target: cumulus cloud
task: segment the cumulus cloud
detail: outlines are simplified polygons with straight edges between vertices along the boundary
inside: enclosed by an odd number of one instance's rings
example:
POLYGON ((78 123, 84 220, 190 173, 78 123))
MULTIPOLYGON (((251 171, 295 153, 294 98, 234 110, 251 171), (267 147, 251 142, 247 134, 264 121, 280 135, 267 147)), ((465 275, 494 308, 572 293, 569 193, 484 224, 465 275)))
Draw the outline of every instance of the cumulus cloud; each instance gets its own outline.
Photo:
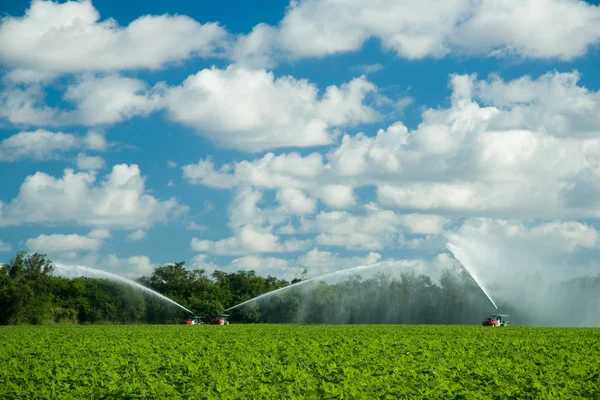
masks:
POLYGON ((338 246, 345 247, 351 250, 381 250, 389 246, 393 241, 400 229, 400 219, 393 211, 378 209, 374 204, 370 204, 365 207, 366 215, 355 215, 345 211, 321 212, 312 220, 304 220, 299 230, 301 232, 311 232, 317 234, 316 241, 319 245, 328 246, 338 246))
POLYGON ((580 85, 581 75, 577 70, 569 73, 548 72, 535 79, 529 76, 524 76, 506 83, 499 75, 492 75, 488 81, 475 81, 474 76, 471 77, 472 83, 473 96, 488 104, 504 111, 493 117, 490 122, 490 128, 502 130, 515 129, 526 129, 544 132, 557 137, 586 137, 590 138, 597 137, 600 132, 600 116, 597 111, 600 107, 600 91, 592 91, 580 85))
POLYGON ((314 200, 318 199, 328 206, 335 208, 344 208, 354 205, 356 201, 352 186, 336 183, 336 177, 328 172, 323 157, 320 153, 312 153, 306 156, 302 156, 298 153, 294 152, 276 155, 270 152, 258 159, 226 164, 217 169, 210 158, 201 160, 197 163, 183 166, 183 177, 190 183, 204 185, 217 188, 230 188, 249 185, 257 188, 277 190, 277 199, 284 209, 291 193, 304 196, 303 202, 305 211, 314 208, 314 200))
POLYGON ((107 144, 105 136, 97 132, 92 130, 87 133, 84 139, 84 143, 87 148, 91 150, 99 151, 103 151, 107 149, 107 144))
POLYGON ((131 78, 116 74, 101 76, 89 74, 78 75, 74 82, 68 85, 63 95, 63 100, 73 105, 73 110, 66 110, 56 107, 50 107, 45 104, 45 89, 39 85, 25 86, 27 87, 7 86, 0 94, 0 117, 7 119, 11 124, 31 126, 68 126, 77 125, 90 126, 112 124, 137 116, 145 116, 161 108, 161 95, 157 92, 160 88, 150 88, 148 84, 138 79, 131 78))
POLYGON ((199 254, 192 259, 190 266, 195 269, 200 269, 204 270, 206 274, 212 274, 215 270, 219 270, 231 273, 238 271, 247 271, 252 270, 262 276, 273 276, 282 279, 292 280, 301 276, 304 268, 294 266, 291 260, 274 257, 265 257, 254 255, 249 255, 233 259, 229 264, 219 264, 212 262, 206 254, 199 254))
MULTIPOLYGON (((284 235, 292 240, 309 240, 323 248, 339 248, 363 252, 402 248, 431 253, 443 251, 447 232, 466 232, 508 238, 541 251, 549 247, 563 253, 597 249, 597 229, 577 219, 597 217, 598 213, 599 143, 594 134, 594 122, 599 114, 598 93, 579 86, 579 74, 554 72, 536 78, 524 77, 505 82, 496 75, 482 81, 474 75, 450 75, 451 99, 449 107, 424 109, 421 124, 412 130, 399 121, 371 135, 364 133, 343 136, 339 144, 322 153, 267 153, 263 157, 217 165, 209 158, 183 167, 184 177, 190 183, 234 190, 234 196, 229 211, 229 225, 236 233, 248 223, 268 234, 265 239, 284 235), (374 187, 375 200, 367 205, 357 192, 374 187), (555 124, 545 123, 550 114, 557 118, 555 124), (539 220, 535 223, 523 222, 532 218, 539 220), (274 195, 265 201, 269 190, 274 195)), ((229 239, 204 242, 198 250, 223 254, 242 247, 237 233, 229 239)), ((238 255, 255 255, 249 250, 238 255)))
POLYGON ((282 61, 358 51, 370 38, 378 39, 384 49, 407 59, 439 58, 451 53, 490 56, 514 56, 533 58, 569 60, 584 55, 590 46, 600 43, 600 7, 580 0, 513 0, 501 2, 454 0, 441 3, 434 1, 383 1, 355 0, 340 2, 321 0, 293 1, 277 27, 259 23, 249 34, 240 36, 230 56, 242 63, 271 66, 277 61, 282 61))
POLYGON ((307 181, 317 178, 324 168, 322 155, 318 153, 312 153, 304 157, 295 152, 276 155, 270 151, 259 159, 252 161, 243 160, 238 163, 227 164, 218 170, 215 170, 213 162, 209 159, 201 160, 196 164, 190 164, 183 167, 183 175, 189 183, 202 184, 209 186, 226 188, 246 184, 264 188, 306 188, 308 185, 307 181))
POLYGON ((527 226, 523 221, 509 220, 500 220, 485 218, 473 218, 465 221, 457 232, 464 235, 476 235, 480 237, 487 237, 488 240, 499 239, 506 243, 510 242, 511 246, 520 247, 524 245, 532 247, 541 252, 573 252, 578 250, 595 249, 600 245, 600 237, 597 229, 585 223, 574 221, 557 221, 545 222, 527 226))
POLYGON ((146 231, 141 229, 139 229, 131 233, 127 236, 127 240, 132 241, 138 241, 143 240, 146 236, 146 231))
POLYGON ((159 69, 170 63, 177 62, 194 56, 207 57, 217 55, 227 34, 218 23, 201 24, 187 16, 179 15, 141 16, 125 27, 119 26, 118 22, 112 18, 101 20, 100 15, 90 1, 69 1, 62 3, 39 0, 34 0, 22 17, 6 16, 0 21, 0 62, 22 72, 12 75, 13 79, 25 80, 49 74, 74 73, 84 71, 104 71, 146 69, 159 69))
POLYGON ((21 186, 18 195, 8 204, 0 204, 0 225, 35 224, 74 224, 100 227, 147 228, 156 223, 163 222, 187 212, 187 207, 179 203, 174 198, 160 200, 146 192, 145 179, 137 165, 118 164, 114 166, 101 182, 97 182, 97 175, 95 171, 77 172, 65 168, 63 177, 56 178, 40 171, 27 177, 21 186))
MULTIPOLYGON (((78 265, 110 272, 133 279, 143 275, 149 276, 157 265, 149 260, 148 256, 139 255, 121 258, 114 254, 102 254, 102 250, 111 236, 109 231, 105 229, 94 229, 86 235, 74 234, 42 234, 37 237, 27 239, 26 246, 30 251, 47 254, 54 264, 78 265)), ((71 272, 59 268, 54 271, 58 274, 66 274, 70 276, 71 272)), ((133 236, 140 237, 144 230, 134 231, 133 236)))
POLYGON ((271 72, 231 65, 224 69, 204 69, 184 80, 181 85, 169 86, 162 81, 151 87, 144 81, 114 73, 102 75, 86 74, 79 75, 69 82, 62 96, 63 101, 73 107, 66 109, 46 105, 46 89, 38 84, 26 86, 7 85, 0 93, 0 117, 15 125, 36 126, 93 126, 114 124, 138 116, 145 116, 164 109, 171 120, 194 128, 196 132, 221 146, 251 152, 287 147, 306 147, 332 144, 338 129, 378 120, 382 116, 369 104, 369 97, 377 92, 377 88, 363 76, 338 86, 331 85, 320 93, 316 85, 304 79, 296 79, 290 76, 277 77, 271 72))
POLYGON ((201 224, 195 223, 197 222, 192 221, 186 225, 186 229, 189 230, 201 232, 207 231, 209 228, 208 226, 201 224))
POLYGON ((152 92, 146 83, 140 80, 114 74, 100 77, 92 75, 84 75, 79 78, 74 85, 68 87, 64 95, 64 99, 78 105, 72 115, 66 115, 66 123, 73 124, 95 125, 116 123, 134 116, 144 116, 160 107, 160 95, 152 92))
POLYGON ((194 251, 220 255, 242 255, 256 253, 279 253, 296 252, 308 249, 311 245, 311 240, 300 240, 292 239, 281 241, 279 237, 269 232, 251 225, 246 225, 237 230, 237 235, 229 238, 216 241, 193 238, 191 242, 191 246, 194 251))
POLYGON ((102 240, 98 238, 88 237, 76 234, 51 234, 49 235, 43 234, 35 238, 31 238, 26 241, 26 246, 31 250, 35 252, 44 253, 74 252, 81 251, 97 251, 102 245, 102 240))
POLYGON ((380 71, 384 69, 383 65, 382 65, 378 63, 376 64, 364 64, 358 65, 354 67, 353 68, 364 74, 369 74, 374 73, 380 71))
POLYGON ((253 70, 231 64, 225 69, 205 69, 189 77, 179 86, 166 89, 164 102, 170 118, 175 121, 195 128, 199 134, 225 147, 254 152, 284 147, 302 147, 326 145, 333 143, 332 128, 373 121, 380 117, 376 111, 365 104, 365 97, 377 88, 362 76, 340 86, 329 86, 320 97, 316 86, 305 80, 299 80, 289 76, 276 78, 273 73, 262 70, 253 70))
POLYGON ((29 159, 41 161, 56 159, 66 152, 78 149, 103 150, 99 145, 104 139, 103 135, 93 132, 89 132, 85 137, 80 137, 73 134, 58 132, 53 132, 43 129, 39 129, 34 131, 23 131, 13 135, 5 139, 0 142, 0 161, 6 161, 10 162, 25 159, 29 159))
MULTIPOLYGON (((79 265, 113 273, 131 279, 135 279, 141 276, 150 276, 158 264, 152 262, 150 258, 144 255, 138 255, 120 258, 115 254, 100 254, 96 252, 92 252, 82 255, 72 252, 53 255, 48 255, 54 263, 58 263, 66 265, 79 265)), ((62 274, 73 275, 68 271, 64 271, 59 269, 55 273, 62 274)))
POLYGON ((450 108, 425 109, 422 115, 422 121, 415 130, 410 130, 401 122, 394 123, 386 129, 379 129, 374 136, 363 133, 343 136, 338 146, 333 147, 324 155, 315 152, 303 157, 296 153, 268 154, 259 159, 236 162, 217 167, 208 159, 184 167, 184 176, 189 182, 215 187, 235 187, 244 184, 267 190, 298 189, 330 206, 341 208, 350 206, 355 202, 354 190, 363 187, 375 187, 378 201, 383 206, 424 214, 450 213, 458 217, 484 213, 501 218, 577 218, 594 217, 599 214, 597 184, 600 168, 600 142, 595 135, 600 124, 600 93, 578 86, 579 74, 554 72, 537 78, 523 77, 506 83, 495 76, 479 81, 475 75, 450 75, 452 92, 450 108))
POLYGON ((107 239, 111 237, 111 234, 109 230, 105 229, 97 228, 89 232, 87 236, 92 238, 103 239, 107 239))
POLYGON ((79 170, 97 170, 105 168, 105 162, 103 158, 98 156, 89 156, 84 153, 79 153, 76 158, 76 165, 79 170))
POLYGON ((281 204, 281 206, 286 212, 294 214, 309 214, 313 212, 316 206, 316 201, 305 194, 302 190, 294 188, 284 188, 277 191, 276 196, 277 201, 281 204))
MULTIPOLYGON (((528 104, 523 110, 522 125, 515 125, 514 108, 509 105, 501 108, 487 103, 489 83, 475 80, 475 76, 455 75, 450 78, 453 91, 451 108, 444 109, 428 109, 423 114, 423 121, 415 131, 409 131, 402 123, 397 123, 371 137, 364 135, 344 136, 339 147, 331 151, 328 157, 332 170, 348 181, 376 185, 379 202, 386 206, 437 213, 450 212, 459 215, 482 213, 505 217, 572 218, 595 217, 599 210, 592 199, 597 197, 593 189, 598 178, 598 139, 590 136, 585 124, 578 124, 577 120, 596 118, 600 103, 592 101, 598 94, 581 88, 573 88, 573 80, 565 78, 564 74, 555 73, 538 78, 533 86, 537 88, 550 86, 555 87, 549 92, 559 96, 566 91, 570 94, 570 102, 554 102, 550 105, 539 96, 528 96, 527 91, 520 91, 520 95, 528 99, 528 104), (549 113, 549 109, 563 118, 562 130, 535 123, 537 114, 549 113), (578 108, 578 114, 568 112, 574 103, 587 105, 578 108)), ((496 78, 492 78, 495 93, 519 92, 516 88, 527 79, 502 85, 496 78)))
MULTIPOLYGON (((370 39, 377 39, 383 48, 405 58, 443 57, 450 53, 501 57, 515 55, 520 57, 569 60, 583 55, 600 41, 600 7, 580 0, 513 0, 496 3, 482 1, 454 0, 440 3, 432 1, 382 1, 352 0, 341 3, 323 0, 292 1, 277 26, 259 23, 247 34, 232 35, 217 23, 210 22, 203 24, 185 15, 143 15, 123 27, 113 18, 103 19, 90 1, 57 3, 37 0, 32 3, 23 16, 5 16, 0 23, 0 61, 12 69, 6 78, 16 82, 32 82, 47 79, 55 74, 95 71, 115 71, 159 68, 194 57, 224 57, 251 68, 273 68, 277 62, 357 51, 370 39), (24 36, 18 34, 25 31, 29 34, 24 36)), ((372 72, 380 67, 376 64, 361 66, 366 72, 372 72)))

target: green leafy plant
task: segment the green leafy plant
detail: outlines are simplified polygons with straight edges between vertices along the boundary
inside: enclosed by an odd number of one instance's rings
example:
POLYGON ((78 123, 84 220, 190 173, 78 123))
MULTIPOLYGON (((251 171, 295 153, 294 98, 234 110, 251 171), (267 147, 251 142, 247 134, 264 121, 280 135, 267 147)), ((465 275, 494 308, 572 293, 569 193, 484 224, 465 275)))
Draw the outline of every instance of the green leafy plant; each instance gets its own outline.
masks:
POLYGON ((580 329, 519 327, 499 329, 476 326, 344 325, 259 325, 200 326, 21 326, 0 328, 0 399, 106 399, 110 398, 213 399, 303 399, 308 398, 343 399, 586 399, 600 396, 598 359, 600 355, 600 329, 580 329))

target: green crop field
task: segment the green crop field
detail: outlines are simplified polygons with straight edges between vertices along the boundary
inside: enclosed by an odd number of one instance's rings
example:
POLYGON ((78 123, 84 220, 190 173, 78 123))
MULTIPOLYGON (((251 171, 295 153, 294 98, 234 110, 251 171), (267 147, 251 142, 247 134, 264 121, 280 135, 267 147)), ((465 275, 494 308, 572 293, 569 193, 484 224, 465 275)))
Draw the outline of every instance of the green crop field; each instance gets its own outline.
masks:
POLYGON ((485 328, 478 326, 310 325, 231 325, 227 326, 94 326, 0 327, 0 399, 131 399, 144 398, 167 399, 300 399, 304 398, 345 399, 509 399, 587 399, 600 397, 600 330, 511 327, 507 328, 485 328))

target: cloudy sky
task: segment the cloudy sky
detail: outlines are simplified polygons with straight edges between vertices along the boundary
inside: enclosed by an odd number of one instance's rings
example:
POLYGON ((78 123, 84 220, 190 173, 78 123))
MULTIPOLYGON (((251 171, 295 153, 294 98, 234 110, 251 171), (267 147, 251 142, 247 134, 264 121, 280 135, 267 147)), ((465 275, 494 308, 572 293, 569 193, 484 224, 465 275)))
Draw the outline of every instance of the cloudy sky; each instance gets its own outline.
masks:
POLYGON ((20 249, 47 253, 53 261, 84 265, 128 275, 148 274, 159 264, 184 260, 191 267, 232 271, 245 268, 290 279, 306 268, 312 275, 389 259, 416 260, 426 266, 452 265, 453 260, 445 249, 446 235, 456 233, 522 246, 587 268, 599 254, 600 171, 600 5, 578 0, 345 0, 294 0, 274 6, 274 1, 166 2, 64 2, 7 0, 0 21, 0 177, 0 256, 5 262, 20 249))

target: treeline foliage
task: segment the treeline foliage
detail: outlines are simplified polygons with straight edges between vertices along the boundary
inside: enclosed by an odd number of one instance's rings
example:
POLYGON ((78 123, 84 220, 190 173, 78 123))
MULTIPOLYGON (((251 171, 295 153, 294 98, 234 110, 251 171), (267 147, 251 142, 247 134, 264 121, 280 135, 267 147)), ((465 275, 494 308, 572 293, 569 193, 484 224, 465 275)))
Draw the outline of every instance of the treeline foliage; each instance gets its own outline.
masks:
MULTIPOLYGON (((334 284, 322 282, 308 282, 232 310, 230 320, 234 322, 264 323, 371 323, 438 324, 480 323, 481 319, 495 310, 469 275, 461 271, 446 269, 437 283, 428 276, 407 272, 394 277, 382 273, 368 279, 355 276, 334 284)), ((0 325, 59 323, 81 324, 132 323, 180 323, 190 314, 168 302, 127 285, 103 279, 82 277, 70 278, 56 276, 51 261, 43 254, 21 252, 0 268, 0 325)), ((183 262, 156 267, 151 276, 140 277, 137 282, 170 298, 201 316, 210 316, 264 293, 298 282, 299 278, 290 282, 272 277, 260 277, 253 271, 239 271, 231 273, 216 271, 209 275, 202 270, 189 270, 183 262)), ((589 293, 598 293, 600 278, 587 281, 570 281, 566 287, 575 287, 579 293, 583 285, 589 293)), ((513 322, 531 322, 531 314, 523 315, 523 310, 502 306, 502 312, 511 314, 513 322)), ((562 313, 573 315, 573 307, 563 307, 562 313)), ((557 309, 552 309, 552 318, 556 317, 557 309)))
MULTIPOLYGON (((131 287, 109 280, 84 277, 68 278, 56 275, 51 261, 43 254, 28 254, 23 251, 0 268, 0 325, 40 324, 49 323, 94 324, 119 323, 179 323, 190 314, 162 299, 131 287)), ((222 312, 229 306, 249 299, 257 295, 285 286, 290 282, 270 277, 261 277, 252 272, 241 271, 229 274, 216 270, 209 278, 203 270, 188 270, 183 262, 156 267, 151 276, 142 276, 137 282, 162 294, 200 315, 211 315, 222 312)))

